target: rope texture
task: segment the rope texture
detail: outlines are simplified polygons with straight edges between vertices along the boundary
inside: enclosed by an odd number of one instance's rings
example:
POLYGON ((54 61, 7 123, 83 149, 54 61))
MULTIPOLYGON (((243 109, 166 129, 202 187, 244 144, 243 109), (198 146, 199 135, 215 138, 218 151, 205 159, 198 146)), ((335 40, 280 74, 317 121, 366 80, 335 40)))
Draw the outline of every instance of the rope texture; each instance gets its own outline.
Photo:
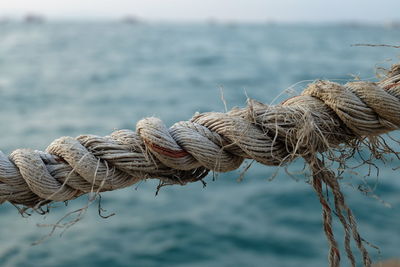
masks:
POLYGON ((197 114, 189 121, 181 121, 168 128, 158 119, 153 117, 140 120, 136 126, 136 131, 122 130, 114 132, 109 136, 82 135, 75 138, 63 137, 52 142, 45 152, 27 149, 17 149, 9 157, 0 152, 0 203, 8 202, 34 208, 55 201, 67 201, 87 193, 109 191, 129 186, 145 179, 156 178, 165 184, 184 184, 201 180, 211 171, 218 172, 228 172, 238 168, 245 159, 252 159, 265 165, 280 166, 288 163, 298 157, 303 157, 309 165, 313 175, 312 184, 320 200, 323 210, 324 229, 330 246, 329 261, 331 266, 339 266, 340 254, 332 229, 332 211, 329 202, 322 192, 322 185, 326 184, 331 190, 334 197, 335 212, 345 229, 345 249, 352 266, 356 265, 355 260, 350 248, 350 240, 352 236, 363 257, 364 266, 370 266, 371 262, 357 230, 357 226, 351 211, 347 206, 334 173, 326 168, 317 155, 340 145, 389 132, 400 128, 400 65, 394 65, 385 78, 378 83, 368 82, 353 82, 342 85, 327 81, 317 81, 311 84, 298 96, 289 99, 278 105, 270 106, 251 100, 246 108, 236 108, 226 113, 213 112, 197 114))

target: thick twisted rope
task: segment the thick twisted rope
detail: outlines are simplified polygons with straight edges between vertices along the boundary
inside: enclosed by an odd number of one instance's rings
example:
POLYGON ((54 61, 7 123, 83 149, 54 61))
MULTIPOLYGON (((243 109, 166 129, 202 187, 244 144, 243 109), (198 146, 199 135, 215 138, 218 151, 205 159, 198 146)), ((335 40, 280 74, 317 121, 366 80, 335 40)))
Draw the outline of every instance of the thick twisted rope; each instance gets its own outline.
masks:
POLYGON ((302 94, 287 100, 279 105, 269 106, 251 100, 246 108, 232 110, 226 113, 213 112, 197 114, 189 121, 178 122, 168 129, 158 118, 147 118, 137 122, 136 131, 122 130, 114 132, 109 136, 82 135, 75 138, 63 137, 52 142, 45 152, 26 149, 15 150, 9 157, 0 152, 0 203, 7 202, 35 208, 53 201, 67 201, 87 193, 109 191, 129 186, 145 179, 156 178, 167 184, 184 184, 201 180, 211 171, 218 172, 227 172, 238 168, 245 159, 251 159, 266 165, 278 166, 286 164, 298 157, 303 157, 310 167, 313 176, 312 183, 323 207, 324 229, 330 245, 329 261, 331 266, 339 266, 340 254, 331 226, 332 212, 328 199, 322 192, 322 184, 326 184, 330 189, 334 197, 334 207, 337 215, 345 230, 345 250, 350 261, 355 267, 355 260, 350 248, 351 236, 362 253, 364 266, 370 266, 371 262, 358 232, 355 220, 343 197, 336 177, 324 164, 318 156, 342 144, 347 144, 392 131, 400 127, 400 65, 394 65, 386 77, 378 83, 366 82, 353 82, 342 85, 327 81, 317 81, 309 85, 302 94))

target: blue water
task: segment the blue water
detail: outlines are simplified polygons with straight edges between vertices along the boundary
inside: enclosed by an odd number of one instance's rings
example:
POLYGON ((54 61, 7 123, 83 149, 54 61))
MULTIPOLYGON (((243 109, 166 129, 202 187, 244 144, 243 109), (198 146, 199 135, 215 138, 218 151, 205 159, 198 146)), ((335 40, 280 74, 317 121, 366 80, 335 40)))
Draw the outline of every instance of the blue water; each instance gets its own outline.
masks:
MULTIPOLYGON (((388 66, 397 60, 400 50, 391 48, 350 47, 356 43, 400 44, 400 30, 374 26, 338 25, 269 25, 145 24, 132 25, 107 22, 80 23, 76 22, 51 22, 43 24, 29 24, 12 23, 0 25, 0 149, 6 153, 24 147, 43 150, 54 139, 64 135, 74 136, 85 133, 104 135, 121 128, 135 129, 135 123, 145 116, 161 117, 167 125, 190 118, 196 111, 224 111, 224 105, 219 93, 222 87, 228 108, 245 105, 246 95, 261 102, 276 103, 289 96, 281 93, 288 88, 297 93, 309 82, 316 79, 331 79, 342 83, 357 77, 375 80, 375 65, 388 66)), ((46 216, 34 215, 24 219, 10 204, 0 205, 0 264, 6 266, 327 266, 327 247, 321 224, 321 207, 311 187, 300 177, 297 182, 281 170, 272 182, 267 180, 277 169, 254 164, 239 184, 240 170, 218 176, 214 182, 211 175, 205 180, 209 183, 205 189, 200 182, 186 186, 164 187, 156 197, 156 181, 146 181, 130 188, 103 194, 102 207, 117 215, 104 219, 99 216, 97 206, 93 205, 82 220, 69 229, 60 237, 58 232, 38 246, 30 245, 48 233, 50 229, 36 224, 52 224, 69 211, 82 207, 87 201, 86 197, 73 201, 66 207, 60 204, 46 216)), ((380 248, 380 255, 374 248, 368 248, 374 260, 400 257, 400 182, 398 171, 391 170, 400 164, 395 161, 381 169, 375 194, 392 207, 351 188, 361 183, 361 179, 347 174, 342 184, 348 201, 357 217, 363 237, 380 248)), ((336 223, 337 238, 341 244, 343 235, 340 225, 336 223)), ((293 171, 301 169, 301 161, 292 165, 293 171)), ((374 174, 368 180, 373 185, 376 179, 374 174)), ((367 174, 365 168, 358 177, 367 174)))

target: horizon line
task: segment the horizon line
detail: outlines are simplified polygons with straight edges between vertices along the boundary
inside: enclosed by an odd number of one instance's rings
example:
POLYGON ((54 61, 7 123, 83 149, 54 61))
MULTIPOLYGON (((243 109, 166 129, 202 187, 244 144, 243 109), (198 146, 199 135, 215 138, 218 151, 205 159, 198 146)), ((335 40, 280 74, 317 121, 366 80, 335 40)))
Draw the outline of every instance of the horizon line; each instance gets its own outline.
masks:
POLYGON ((237 24, 332 24, 375 25, 400 24, 400 19, 396 20, 376 20, 344 19, 318 20, 307 20, 303 19, 291 20, 282 20, 270 18, 260 19, 245 19, 241 18, 237 19, 209 17, 210 18, 197 18, 193 19, 177 18, 149 18, 143 17, 133 14, 122 14, 119 16, 66 16, 48 15, 37 12, 27 12, 23 14, 0 14, 0 21, 11 21, 15 22, 24 21, 28 18, 40 19, 47 22, 115 22, 128 21, 140 23, 189 23, 230 24, 228 23, 237 24))

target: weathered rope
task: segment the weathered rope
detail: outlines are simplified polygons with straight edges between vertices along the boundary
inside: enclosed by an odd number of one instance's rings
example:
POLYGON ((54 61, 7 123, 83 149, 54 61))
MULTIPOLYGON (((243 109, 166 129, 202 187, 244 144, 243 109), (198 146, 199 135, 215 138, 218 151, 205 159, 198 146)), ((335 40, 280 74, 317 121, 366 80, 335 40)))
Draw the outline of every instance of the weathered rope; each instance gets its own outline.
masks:
POLYGON ((309 85, 300 96, 292 97, 279 105, 269 106, 251 100, 246 108, 232 110, 226 113, 213 112, 197 114, 189 121, 178 122, 168 129, 158 118, 146 118, 137 123, 136 131, 124 130, 113 132, 110 136, 102 137, 91 135, 82 135, 75 138, 63 137, 54 141, 44 152, 25 149, 14 150, 9 157, 0 152, 0 203, 8 201, 12 203, 34 208, 55 201, 67 201, 89 192, 100 192, 114 190, 132 185, 143 179, 156 178, 167 184, 185 184, 203 179, 209 171, 226 172, 239 168, 244 159, 253 159, 263 164, 276 166, 285 164, 298 157, 303 157, 310 167, 313 176, 312 183, 323 207, 324 229, 330 245, 329 261, 331 266, 338 266, 340 259, 339 249, 332 230, 332 211, 329 201, 322 191, 323 183, 330 189, 334 198, 334 210, 345 230, 345 249, 351 264, 355 266, 355 260, 350 248, 351 235, 362 254, 364 266, 370 266, 371 262, 357 229, 357 225, 351 211, 346 204, 337 179, 333 172, 328 169, 318 155, 328 152, 342 144, 351 145, 355 141, 373 137, 400 128, 400 65, 394 65, 385 78, 378 83, 366 82, 353 82, 342 85, 327 81, 317 81, 309 85))

